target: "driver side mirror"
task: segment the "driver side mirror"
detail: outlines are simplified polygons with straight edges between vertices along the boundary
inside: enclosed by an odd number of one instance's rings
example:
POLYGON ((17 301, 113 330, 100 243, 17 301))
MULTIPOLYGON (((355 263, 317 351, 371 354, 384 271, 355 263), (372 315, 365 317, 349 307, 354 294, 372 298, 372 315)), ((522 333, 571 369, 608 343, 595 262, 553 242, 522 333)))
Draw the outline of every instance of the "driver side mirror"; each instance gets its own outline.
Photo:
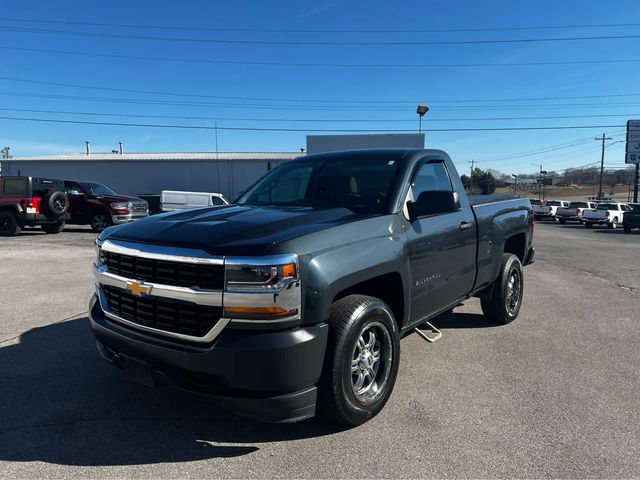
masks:
POLYGON ((407 203, 407 209, 409 216, 409 220, 412 221, 427 216, 456 211, 459 209, 458 202, 455 193, 450 191, 424 191, 418 196, 417 200, 407 203))

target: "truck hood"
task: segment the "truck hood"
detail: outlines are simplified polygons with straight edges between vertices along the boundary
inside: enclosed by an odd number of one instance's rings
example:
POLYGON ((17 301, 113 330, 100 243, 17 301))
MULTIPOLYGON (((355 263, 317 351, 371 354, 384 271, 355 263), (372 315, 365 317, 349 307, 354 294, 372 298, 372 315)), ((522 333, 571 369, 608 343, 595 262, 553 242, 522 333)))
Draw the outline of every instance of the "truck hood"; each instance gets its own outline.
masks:
POLYGON ((280 242, 372 216, 357 214, 346 208, 266 207, 231 205, 227 206, 193 209, 167 213, 150 217, 131 223, 106 229, 100 237, 101 240, 110 239, 152 244, 202 249, 214 255, 235 255, 258 256, 266 254, 271 247, 280 242))

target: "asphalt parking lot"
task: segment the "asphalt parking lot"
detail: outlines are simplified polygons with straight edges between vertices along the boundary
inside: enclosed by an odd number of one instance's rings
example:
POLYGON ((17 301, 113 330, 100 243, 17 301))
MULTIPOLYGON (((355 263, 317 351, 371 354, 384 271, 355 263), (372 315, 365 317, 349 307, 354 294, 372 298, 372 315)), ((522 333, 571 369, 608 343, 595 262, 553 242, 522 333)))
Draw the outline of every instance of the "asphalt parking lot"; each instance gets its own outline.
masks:
POLYGON ((537 262, 526 269, 525 301, 517 322, 505 327, 487 324, 475 299, 433 322, 445 332, 442 340, 430 345, 415 334, 402 340, 402 364, 394 393, 382 414, 363 426, 345 430, 314 420, 292 425, 266 425, 239 418, 206 402, 168 389, 153 390, 129 382, 98 356, 85 314, 93 283, 90 271, 95 235, 85 228, 71 228, 59 235, 44 235, 38 230, 28 230, 19 238, 0 238, 0 477, 174 478, 227 477, 509 477, 636 478, 640 471, 640 321, 640 234, 541 222, 536 225, 537 262))

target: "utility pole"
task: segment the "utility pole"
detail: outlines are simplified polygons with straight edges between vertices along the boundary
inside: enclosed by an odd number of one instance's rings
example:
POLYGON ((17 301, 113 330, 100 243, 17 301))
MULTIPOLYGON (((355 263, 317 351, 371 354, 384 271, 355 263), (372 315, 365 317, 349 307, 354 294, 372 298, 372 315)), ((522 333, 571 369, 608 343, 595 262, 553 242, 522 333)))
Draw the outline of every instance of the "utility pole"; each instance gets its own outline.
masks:
POLYGON ((471 164, 470 175, 470 184, 469 193, 472 194, 473 192, 473 177, 475 160, 471 160, 469 163, 471 164))
POLYGON ((600 174, 599 185, 598 200, 602 200, 603 196, 602 194, 603 180, 604 165, 605 147, 605 140, 610 140, 613 138, 607 137, 603 132, 602 137, 596 137, 595 140, 602 141, 602 152, 601 157, 600 174))

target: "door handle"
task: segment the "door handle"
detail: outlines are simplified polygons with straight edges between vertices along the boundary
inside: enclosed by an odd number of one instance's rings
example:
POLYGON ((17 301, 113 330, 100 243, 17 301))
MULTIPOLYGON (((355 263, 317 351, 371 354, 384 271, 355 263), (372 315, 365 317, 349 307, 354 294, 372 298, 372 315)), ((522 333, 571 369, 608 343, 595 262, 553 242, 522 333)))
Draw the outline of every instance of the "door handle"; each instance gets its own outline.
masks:
POLYGON ((472 225, 472 222, 466 221, 464 221, 459 224, 459 229, 461 230, 465 230, 469 229, 472 225))

